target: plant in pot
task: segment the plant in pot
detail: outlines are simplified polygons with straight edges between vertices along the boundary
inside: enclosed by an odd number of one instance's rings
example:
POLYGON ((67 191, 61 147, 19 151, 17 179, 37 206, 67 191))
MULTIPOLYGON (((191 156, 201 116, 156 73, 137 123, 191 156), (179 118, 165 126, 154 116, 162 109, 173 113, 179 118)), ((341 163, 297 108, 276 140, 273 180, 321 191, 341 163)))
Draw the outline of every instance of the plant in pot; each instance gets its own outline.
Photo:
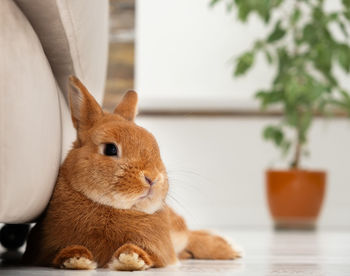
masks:
POLYGON ((290 167, 285 170, 266 170, 266 180, 268 201, 271 213, 277 228, 313 228, 320 211, 325 191, 326 179, 326 171, 306 170, 300 165, 308 139, 309 130, 315 115, 328 115, 341 109, 350 113, 350 98, 349 94, 340 83, 334 73, 335 69, 349 74, 350 68, 349 28, 350 24, 350 0, 343 0, 341 8, 330 12, 325 10, 325 4, 323 0, 296 0, 292 1, 282 0, 212 0, 210 5, 215 5, 220 2, 225 2, 228 12, 234 12, 242 22, 247 22, 251 14, 257 15, 265 24, 269 31, 266 36, 256 40, 251 47, 237 58, 234 71, 234 76, 241 76, 251 69, 258 55, 263 55, 269 64, 275 68, 275 74, 273 80, 268 89, 258 91, 255 96, 260 102, 263 110, 275 105, 283 112, 279 124, 265 126, 262 137, 273 142, 282 152, 284 157, 290 157, 290 167), (337 38, 333 35, 337 32, 337 38))

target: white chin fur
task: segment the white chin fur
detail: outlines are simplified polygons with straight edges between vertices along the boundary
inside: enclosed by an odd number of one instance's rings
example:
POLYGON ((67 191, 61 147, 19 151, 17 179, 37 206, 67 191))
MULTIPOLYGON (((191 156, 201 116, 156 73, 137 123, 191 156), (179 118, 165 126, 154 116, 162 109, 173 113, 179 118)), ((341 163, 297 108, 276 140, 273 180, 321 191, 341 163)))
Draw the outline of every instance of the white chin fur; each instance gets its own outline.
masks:
POLYGON ((96 192, 91 192, 87 193, 84 193, 86 197, 97 203, 115 208, 116 209, 130 209, 139 211, 144 212, 148 214, 152 214, 161 209, 162 205, 162 200, 158 200, 154 202, 148 198, 146 198, 139 202, 135 204, 135 200, 126 197, 121 195, 115 194, 111 197, 105 196, 101 196, 96 192))
MULTIPOLYGON (((131 209, 143 212, 148 214, 152 214, 161 209, 162 205, 162 201, 161 200, 157 200, 157 202, 153 202, 149 200, 146 202, 140 202, 139 204, 135 204, 131 209)), ((147 199, 148 198, 144 199, 147 200, 147 199)))
POLYGON ((112 196, 102 196, 97 192, 92 192, 88 191, 90 192, 84 192, 85 196, 92 200, 93 201, 100 204, 105 205, 112 207, 116 209, 129 209, 133 206, 133 201, 123 196, 116 194, 112 196))

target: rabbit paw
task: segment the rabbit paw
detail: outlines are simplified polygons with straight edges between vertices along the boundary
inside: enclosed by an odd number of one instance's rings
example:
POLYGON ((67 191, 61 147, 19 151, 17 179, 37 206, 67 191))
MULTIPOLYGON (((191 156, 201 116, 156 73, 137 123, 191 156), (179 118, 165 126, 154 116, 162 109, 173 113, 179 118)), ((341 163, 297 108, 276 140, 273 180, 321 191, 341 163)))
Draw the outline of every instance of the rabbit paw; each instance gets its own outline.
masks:
POLYGON ((53 262, 54 266, 61 268, 67 269, 86 270, 92 270, 96 268, 97 264, 93 261, 93 257, 91 253, 88 249, 83 246, 75 245, 71 246, 69 246, 62 249, 56 256, 53 262))
POLYGON ((143 250, 137 246, 132 244, 125 244, 117 250, 108 265, 111 270, 131 271, 138 270, 144 270, 152 266, 152 262, 149 255, 143 250))
POLYGON ((70 269, 87 270, 91 270, 96 269, 97 266, 95 262, 84 257, 72 257, 63 262, 62 267, 63 268, 70 269))

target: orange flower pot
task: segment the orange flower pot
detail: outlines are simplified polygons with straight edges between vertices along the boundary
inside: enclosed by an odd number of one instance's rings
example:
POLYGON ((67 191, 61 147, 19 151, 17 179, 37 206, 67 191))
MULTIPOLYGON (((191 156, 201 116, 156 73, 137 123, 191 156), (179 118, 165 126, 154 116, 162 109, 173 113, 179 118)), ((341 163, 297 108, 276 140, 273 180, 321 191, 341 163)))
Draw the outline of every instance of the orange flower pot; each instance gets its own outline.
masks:
POLYGON ((266 173, 266 181, 268 202, 271 214, 274 220, 275 228, 280 229, 311 229, 315 228, 317 219, 319 215, 324 197, 326 185, 326 172, 322 171, 294 170, 268 170, 266 173))

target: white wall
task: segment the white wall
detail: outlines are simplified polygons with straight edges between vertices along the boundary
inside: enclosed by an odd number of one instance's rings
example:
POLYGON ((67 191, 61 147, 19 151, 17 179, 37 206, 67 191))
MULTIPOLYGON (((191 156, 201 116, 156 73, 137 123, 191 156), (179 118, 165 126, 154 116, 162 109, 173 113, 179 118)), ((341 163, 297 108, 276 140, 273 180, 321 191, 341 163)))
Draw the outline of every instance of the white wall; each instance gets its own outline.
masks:
MULTIPOLYGON (((258 87, 266 87, 267 82, 270 78, 271 72, 266 72, 265 62, 259 64, 251 73, 250 77, 232 81, 232 57, 236 56, 253 41, 255 35, 263 32, 263 27, 256 19, 251 26, 245 27, 235 21, 233 16, 226 13, 224 5, 209 9, 209 0, 178 0, 174 1, 166 0, 149 0, 147 1, 137 1, 136 34, 136 70, 135 74, 137 91, 141 91, 141 107, 145 109, 156 106, 162 108, 170 102, 170 109, 174 104, 177 109, 189 103, 195 109, 199 103, 207 107, 211 105, 207 102, 220 100, 220 104, 226 103, 229 108, 237 102, 247 105, 251 100, 251 96, 258 87)), ((217 103, 215 108, 221 107, 217 103)))
MULTIPOLYGON (((275 120, 266 118, 210 118, 140 117, 137 122, 151 131, 156 137, 159 143, 163 159, 168 169, 171 188, 170 193, 176 200, 169 198, 169 202, 184 215, 192 226, 214 226, 218 227, 246 225, 255 226, 265 226, 270 225, 270 220, 266 202, 264 180, 264 171, 266 167, 281 165, 278 151, 271 145, 261 140, 261 130, 266 124, 275 120)), ((350 120, 342 119, 330 120, 326 122, 318 118, 310 132, 310 157, 304 159, 304 165, 308 168, 328 170, 328 180, 327 195, 320 222, 321 226, 350 226, 350 120)))
MULTIPOLYGON (((136 89, 141 92, 140 105, 142 109, 186 109, 190 108, 195 109, 201 108, 210 109, 227 109, 256 108, 252 95, 259 89, 268 87, 273 74, 273 69, 268 66, 263 55, 258 57, 256 64, 248 75, 233 80, 233 60, 244 51, 251 47, 254 40, 264 36, 267 31, 265 27, 257 17, 251 16, 248 24, 243 24, 238 21, 233 13, 227 13, 224 2, 212 8, 208 7, 210 0, 137 0, 136 19, 136 68, 135 73, 136 89)), ((326 4, 328 10, 340 9, 340 0, 327 0, 326 4)), ((341 82, 346 87, 350 87, 350 78, 337 71, 341 82)), ((336 38, 338 33, 334 27, 336 38)))

